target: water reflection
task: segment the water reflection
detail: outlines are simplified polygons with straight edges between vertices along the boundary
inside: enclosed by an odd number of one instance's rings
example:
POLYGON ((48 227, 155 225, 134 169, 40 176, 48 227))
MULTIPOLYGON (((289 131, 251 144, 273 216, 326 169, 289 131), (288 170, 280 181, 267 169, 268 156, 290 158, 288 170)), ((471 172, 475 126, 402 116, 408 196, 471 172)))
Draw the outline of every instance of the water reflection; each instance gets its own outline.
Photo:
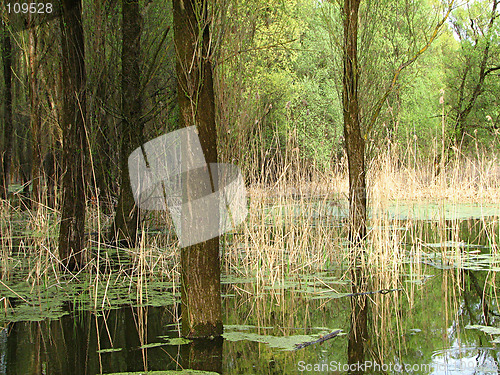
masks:
POLYGON ((6 343, 7 347, 5 365, 7 374, 92 374, 131 371, 176 369, 180 367, 171 359, 179 356, 178 346, 163 346, 148 348, 143 346, 151 342, 162 343, 158 336, 165 335, 172 336, 172 315, 168 307, 160 308, 134 308, 130 307, 99 313, 87 312, 77 312, 68 306, 69 314, 58 319, 38 322, 19 322, 10 324, 6 329, 6 343), (147 319, 147 324, 141 325, 141 319, 147 319))
MULTIPOLYGON (((378 267, 373 265, 348 271, 336 269, 307 274, 295 274, 281 279, 227 278, 223 284, 223 308, 226 335, 224 339, 193 342, 189 344, 168 340, 179 336, 179 304, 160 307, 126 307, 105 311, 79 311, 69 302, 65 307, 68 314, 58 319, 8 323, 0 333, 0 374, 90 374, 122 372, 179 370, 185 368, 231 374, 245 373, 287 374, 316 372, 299 370, 309 365, 317 365, 327 369, 326 373, 344 372, 345 365, 369 360, 380 365, 411 366, 409 373, 442 374, 484 374, 499 371, 500 352, 497 347, 500 341, 500 314, 496 291, 498 283, 494 269, 499 266, 498 255, 489 252, 487 230, 478 230, 472 222, 466 221, 442 238, 435 234, 424 234, 431 244, 449 241, 482 244, 484 248, 462 246, 450 247, 450 254, 420 244, 423 254, 421 263, 401 262, 378 267), (345 333, 320 344, 316 344, 294 351, 293 345, 338 329, 345 333), (389 293, 358 294, 382 289, 400 289, 389 293), (476 259, 482 266, 474 269, 476 259), (433 252, 439 255, 427 261, 433 252), (467 262, 460 260, 459 256, 467 257, 467 262), (470 232, 470 241, 464 236, 470 232)), ((420 223, 419 227, 408 232, 404 242, 416 241, 413 234, 424 235, 423 228, 432 223, 420 223)))
POLYGON ((352 286, 352 292, 353 296, 350 297, 351 313, 350 326, 348 342, 348 362, 351 374, 360 374, 366 372, 359 365, 365 363, 365 346, 368 341, 368 328, 367 324, 368 320, 368 295, 363 293, 368 292, 367 288, 365 272, 362 267, 357 267, 351 270, 352 286))
POLYGON ((189 369, 222 373, 223 338, 221 337, 211 339, 198 339, 189 344, 182 346, 181 356, 182 358, 182 368, 189 369))

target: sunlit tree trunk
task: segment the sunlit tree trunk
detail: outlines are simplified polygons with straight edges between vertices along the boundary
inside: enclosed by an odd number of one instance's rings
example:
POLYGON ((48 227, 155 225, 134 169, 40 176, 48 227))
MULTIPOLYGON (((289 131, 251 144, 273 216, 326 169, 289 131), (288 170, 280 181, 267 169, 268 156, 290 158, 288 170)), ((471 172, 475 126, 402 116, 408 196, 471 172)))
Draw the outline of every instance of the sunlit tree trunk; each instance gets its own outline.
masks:
MULTIPOLYGON (((173 0, 174 42, 177 56, 178 98, 180 115, 179 122, 181 128, 196 125, 206 163, 217 163, 217 154, 214 94, 212 74, 209 27, 211 22, 208 18, 207 1, 187 0, 173 0)), ((223 330, 221 308, 220 279, 219 238, 217 237, 204 242, 190 246, 181 249, 181 289, 182 311, 182 334, 186 337, 196 338, 222 335, 223 330)), ((190 180, 188 175, 186 185, 187 195, 200 188, 192 185, 200 182, 196 179, 190 180)), ((212 190, 207 185, 204 190, 212 190)), ((217 214, 213 220, 218 220, 217 214)))
MULTIPOLYGON (((358 96, 358 83, 359 73, 357 48, 358 30, 358 15, 360 0, 345 0, 343 12, 344 32, 343 57, 343 101, 344 135, 348 160, 349 182, 349 243, 351 254, 351 263, 352 289, 353 293, 358 293, 364 289, 364 275, 359 263, 363 250, 363 244, 366 234, 366 189, 364 160, 365 156, 365 144, 361 129, 358 96)), ((351 301, 351 327, 349 335, 348 352, 349 363, 364 363, 364 342, 367 336, 367 305, 366 296, 352 296, 351 301)))
POLYGON ((140 145, 142 134, 141 113, 142 109, 140 75, 140 57, 141 17, 138 0, 122 0, 122 12, 123 16, 122 27, 122 110, 123 119, 122 121, 120 162, 121 174, 120 193, 112 233, 112 239, 119 242, 125 246, 134 246, 137 241, 138 219, 138 209, 135 203, 131 188, 128 166, 128 158, 132 151, 140 145))
POLYGON ((4 135, 4 148, 0 160, 2 164, 0 166, 0 198, 6 199, 8 195, 8 190, 10 175, 10 171, 13 143, 12 99, 12 76, 11 72, 12 64, 12 53, 11 38, 6 24, 3 24, 2 48, 3 68, 3 75, 5 88, 4 97, 4 135))
POLYGON ((343 80, 343 103, 344 135, 348 160, 349 182, 349 241, 355 246, 359 245, 366 235, 366 206, 365 157, 365 142, 362 135, 359 114, 358 91, 358 84, 359 72, 357 50, 358 26, 358 13, 360 0, 344 0, 344 54, 343 61, 344 65, 343 80))
POLYGON ((61 118, 63 134, 63 174, 62 192, 63 196, 62 205, 62 216, 59 237, 59 255, 64 265, 70 269, 75 269, 82 266, 83 258, 84 230, 86 201, 83 175, 87 150, 87 145, 85 128, 86 106, 85 84, 86 78, 84 52, 84 37, 82 25, 82 7, 81 0, 62 0, 61 30, 62 34, 62 73, 63 95, 63 109, 61 118))

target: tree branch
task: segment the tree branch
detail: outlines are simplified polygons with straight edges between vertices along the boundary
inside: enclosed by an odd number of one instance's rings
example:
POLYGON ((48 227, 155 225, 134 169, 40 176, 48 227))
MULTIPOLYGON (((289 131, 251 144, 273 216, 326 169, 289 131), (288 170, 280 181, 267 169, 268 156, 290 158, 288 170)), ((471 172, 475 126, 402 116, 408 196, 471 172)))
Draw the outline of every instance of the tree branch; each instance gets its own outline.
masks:
POLYGON ((485 71, 484 75, 487 75, 492 72, 498 70, 500 70, 500 66, 495 66, 497 67, 490 68, 485 71))
POLYGON ((364 135, 365 141, 379 115, 385 101, 392 91, 402 70, 403 70, 417 60, 417 58, 425 52, 436 38, 440 30, 449 16, 453 8, 453 5, 455 0, 451 0, 448 6, 447 12, 444 16, 438 23, 434 29, 429 40, 427 42, 414 56, 399 66, 397 70, 396 70, 389 86, 381 98, 376 103, 368 126, 364 135))

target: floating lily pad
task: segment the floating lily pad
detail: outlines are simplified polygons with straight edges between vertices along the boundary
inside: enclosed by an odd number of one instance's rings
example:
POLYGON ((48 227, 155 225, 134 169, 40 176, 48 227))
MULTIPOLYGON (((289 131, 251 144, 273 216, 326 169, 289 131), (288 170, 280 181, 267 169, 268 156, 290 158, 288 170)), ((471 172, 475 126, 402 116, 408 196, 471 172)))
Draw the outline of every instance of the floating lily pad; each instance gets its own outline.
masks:
POLYGON ((154 348, 156 347, 168 345, 166 342, 161 342, 163 343, 153 343, 145 344, 140 346, 139 349, 143 349, 154 348))
POLYGON ((188 344, 192 342, 192 340, 180 337, 158 336, 158 338, 165 340, 165 343, 162 345, 170 345, 175 346, 188 344))
POLYGON ((477 329, 487 334, 494 335, 500 335, 500 328, 488 326, 480 325, 468 325, 464 328, 469 329, 477 329))
MULTIPOLYGON (((319 335, 295 335, 282 337, 278 337, 269 335, 262 335, 254 333, 244 332, 227 332, 223 334, 224 338, 229 341, 239 341, 246 340, 261 343, 267 344, 269 347, 281 349, 286 351, 290 351, 295 350, 297 344, 305 342, 313 341, 319 338, 319 335)), ((324 334, 329 333, 325 331, 324 334)))

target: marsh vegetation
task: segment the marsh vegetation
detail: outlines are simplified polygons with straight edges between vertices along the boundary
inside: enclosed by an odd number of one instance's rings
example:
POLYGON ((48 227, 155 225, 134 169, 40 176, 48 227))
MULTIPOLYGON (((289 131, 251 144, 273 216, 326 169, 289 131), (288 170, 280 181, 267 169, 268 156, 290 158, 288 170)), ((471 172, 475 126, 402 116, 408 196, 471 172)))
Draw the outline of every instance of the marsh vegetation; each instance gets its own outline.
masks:
POLYGON ((226 373, 231 374, 360 373, 353 364, 369 361, 381 368, 364 368, 365 373, 405 373, 489 373, 499 371, 500 313, 496 278, 500 268, 499 60, 498 1, 442 2, 426 1, 270 1, 173 2, 173 8, 159 1, 85 1, 67 2, 47 17, 8 13, 2 4, 2 55, 3 69, 0 211, 0 374, 226 373), (196 124, 206 162, 232 163, 241 169, 247 192, 248 217, 240 226, 209 241, 182 248, 169 212, 138 209, 130 186, 127 159, 131 151, 157 136, 196 124))

